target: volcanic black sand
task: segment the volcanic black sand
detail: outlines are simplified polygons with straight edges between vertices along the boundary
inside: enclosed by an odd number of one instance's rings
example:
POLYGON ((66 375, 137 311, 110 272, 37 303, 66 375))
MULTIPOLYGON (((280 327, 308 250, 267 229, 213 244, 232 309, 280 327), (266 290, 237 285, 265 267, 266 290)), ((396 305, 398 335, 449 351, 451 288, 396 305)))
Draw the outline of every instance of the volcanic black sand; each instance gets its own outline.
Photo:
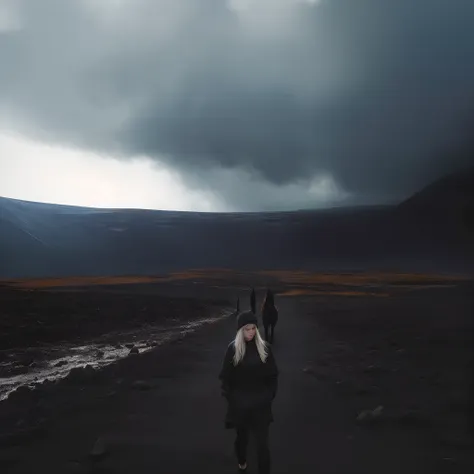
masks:
MULTIPOLYGON (((287 275, 273 282, 280 314, 273 351, 280 369, 279 391, 274 406, 275 422, 271 428, 271 447, 274 473, 360 473, 373 474, 474 473, 474 451, 471 408, 473 339, 472 282, 413 278, 380 279, 374 278, 287 275)), ((33 390, 20 389, 0 404, 0 473, 195 473, 219 474, 236 472, 232 432, 223 429, 224 406, 217 377, 226 347, 234 334, 234 314, 139 355, 131 355, 98 371, 80 368, 63 381, 41 384, 33 390)), ((167 297, 193 297, 194 308, 229 308, 240 294, 242 310, 249 306, 248 278, 231 280, 228 274, 194 284, 190 281, 103 288, 103 301, 115 294, 118 299, 133 294, 137 302, 154 297, 164 305, 167 297)), ((73 305, 73 291, 47 291, 41 294, 50 307, 67 293, 73 305)), ((258 307, 265 292, 260 278, 254 278, 258 307)), ((89 292, 100 295, 97 289, 77 289, 77 298, 87 299, 89 292)), ((254 457, 250 455, 248 472, 257 472, 254 457)), ((192 318, 190 303, 187 317, 192 318)), ((41 316, 40 306, 35 311, 41 316)))

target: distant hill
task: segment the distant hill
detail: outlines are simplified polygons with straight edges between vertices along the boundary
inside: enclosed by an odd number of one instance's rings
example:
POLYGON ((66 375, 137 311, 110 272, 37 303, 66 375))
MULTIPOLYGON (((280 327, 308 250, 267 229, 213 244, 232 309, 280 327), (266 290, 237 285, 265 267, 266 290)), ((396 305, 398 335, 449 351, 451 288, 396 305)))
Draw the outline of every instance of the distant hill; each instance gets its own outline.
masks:
POLYGON ((368 268, 387 268, 427 270, 436 268, 465 269, 469 251, 468 238, 472 229, 472 171, 447 177, 429 186, 397 206, 379 206, 281 212, 243 213, 209 213, 127 209, 99 209, 38 203, 0 197, 0 278, 95 275, 149 275, 190 268, 223 267, 240 269, 289 268, 324 270, 348 270, 368 268))
POLYGON ((448 175, 426 187, 397 206, 396 214, 402 227, 423 229, 427 232, 433 232, 453 242, 453 246, 456 242, 467 247, 474 247, 474 167, 470 167, 459 172, 448 175))
POLYGON ((428 212, 430 216, 434 213, 441 213, 445 216, 449 215, 453 215, 457 217, 472 217, 474 206, 474 166, 460 172, 451 174, 442 178, 429 185, 400 204, 398 208, 404 212, 416 212, 423 213, 428 212))

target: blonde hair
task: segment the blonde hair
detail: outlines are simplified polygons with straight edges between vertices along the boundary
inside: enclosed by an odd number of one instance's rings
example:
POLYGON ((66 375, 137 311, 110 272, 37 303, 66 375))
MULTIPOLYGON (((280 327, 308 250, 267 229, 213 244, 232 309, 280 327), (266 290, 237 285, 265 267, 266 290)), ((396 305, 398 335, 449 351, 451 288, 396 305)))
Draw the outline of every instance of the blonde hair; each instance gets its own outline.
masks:
MULTIPOLYGON (((244 331, 244 327, 239 329, 233 342, 234 344, 235 351, 233 359, 234 366, 238 365, 245 356, 246 348, 246 344, 243 329, 244 331)), ((267 345, 261 336, 257 326, 255 336, 254 335, 257 350, 260 358, 263 363, 265 363, 268 356, 267 345)))

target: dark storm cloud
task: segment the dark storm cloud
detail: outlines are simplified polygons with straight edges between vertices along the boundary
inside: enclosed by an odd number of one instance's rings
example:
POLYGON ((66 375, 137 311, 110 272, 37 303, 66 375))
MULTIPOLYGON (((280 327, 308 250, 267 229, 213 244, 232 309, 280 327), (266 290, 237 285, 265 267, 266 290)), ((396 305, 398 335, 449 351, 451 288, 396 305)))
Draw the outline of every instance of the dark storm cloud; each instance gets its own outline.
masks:
MULTIPOLYGON (((470 0, 356 0, 325 0, 311 4, 302 0, 248 1, 248 10, 233 10, 222 0, 139 0, 132 2, 103 1, 100 12, 91 1, 20 1, 24 29, 0 35, 1 62, 12 66, 0 73, 0 100, 22 126, 55 140, 127 155, 145 154, 168 162, 188 176, 205 181, 208 169, 238 168, 279 186, 302 181, 319 173, 330 173, 345 190, 371 200, 405 196, 438 176, 465 163, 466 158, 450 152, 451 146, 461 143, 469 133, 466 124, 474 108, 474 3, 470 0)), ((214 187, 225 195, 218 182, 214 187)))

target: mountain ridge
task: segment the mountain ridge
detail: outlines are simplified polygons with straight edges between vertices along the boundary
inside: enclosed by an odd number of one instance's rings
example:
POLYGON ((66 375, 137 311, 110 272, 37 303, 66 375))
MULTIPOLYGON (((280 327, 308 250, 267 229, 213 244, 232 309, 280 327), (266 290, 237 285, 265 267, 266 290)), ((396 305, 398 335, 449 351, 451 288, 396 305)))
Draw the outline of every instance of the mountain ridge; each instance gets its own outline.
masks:
MULTIPOLYGON (((343 207, 309 210, 225 213, 141 209, 99 208, 43 203, 0 197, 0 278, 135 274, 144 275, 201 267, 254 268, 297 268, 314 269, 388 266, 400 268, 453 265, 459 267, 470 251, 469 242, 472 232, 468 218, 443 210, 448 199, 442 196, 458 195, 454 189, 466 173, 437 181, 397 205, 343 207), (432 211, 426 212, 427 202, 432 211)), ((450 207, 471 209, 472 190, 466 185, 462 199, 451 202, 450 207)))

